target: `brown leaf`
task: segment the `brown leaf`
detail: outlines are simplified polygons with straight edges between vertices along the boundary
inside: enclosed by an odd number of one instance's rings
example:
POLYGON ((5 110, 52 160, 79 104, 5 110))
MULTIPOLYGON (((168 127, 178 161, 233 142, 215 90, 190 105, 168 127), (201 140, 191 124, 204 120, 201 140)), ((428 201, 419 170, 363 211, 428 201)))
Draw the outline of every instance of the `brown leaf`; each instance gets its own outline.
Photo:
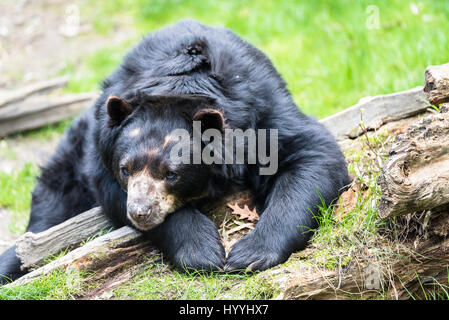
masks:
POLYGON ((237 203, 233 205, 228 203, 227 206, 232 209, 232 214, 233 214, 237 215, 239 219, 245 219, 250 222, 254 222, 258 220, 259 216, 255 208, 251 211, 246 203, 242 209, 237 203))

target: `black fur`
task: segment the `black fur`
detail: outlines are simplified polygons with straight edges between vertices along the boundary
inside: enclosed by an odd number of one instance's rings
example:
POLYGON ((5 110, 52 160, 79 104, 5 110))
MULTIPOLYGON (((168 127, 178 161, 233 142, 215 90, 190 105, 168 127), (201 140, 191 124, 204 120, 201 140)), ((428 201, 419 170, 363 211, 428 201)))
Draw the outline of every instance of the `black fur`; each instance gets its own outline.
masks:
MULTIPOLYGON (((139 153, 139 149, 122 134, 127 127, 137 124, 145 130, 147 139, 140 141, 138 145, 157 146, 163 136, 175 128, 192 129, 184 113, 195 112, 190 108, 148 107, 153 96, 178 95, 186 101, 186 95, 208 100, 204 104, 223 112, 228 128, 278 129, 279 145, 279 170, 274 176, 258 175, 258 165, 235 165, 211 166, 199 165, 198 169, 184 171, 184 190, 189 190, 203 201, 219 197, 235 188, 251 188, 256 196, 256 205, 261 217, 254 230, 235 244, 227 258, 224 253, 218 233, 211 221, 197 209, 197 200, 186 201, 182 207, 169 215, 161 225, 146 233, 176 266, 204 269, 241 269, 249 267, 254 270, 266 269, 285 261, 293 252, 304 248, 311 234, 310 230, 318 226, 313 215, 321 203, 320 195, 327 205, 338 197, 339 193, 349 182, 345 160, 334 138, 321 124, 299 111, 279 74, 265 55, 227 29, 208 27, 194 21, 182 21, 145 37, 125 58, 121 66, 104 81, 102 94, 92 108, 78 118, 67 131, 55 154, 43 170, 33 194, 30 222, 27 231, 38 232, 45 230, 94 206, 101 205, 109 218, 118 226, 131 224, 126 215, 127 195, 118 171, 118 162, 123 153, 139 153), (117 96, 128 100, 135 110, 125 119, 113 117, 121 123, 112 122, 106 111, 106 102, 109 96, 117 96)), ((12 247, 0 257, 0 273, 15 280, 22 273, 12 247)), ((147 158, 141 157, 137 166, 146 164, 147 158)), ((183 199, 190 199, 185 191, 183 199)), ((184 106, 189 102, 177 101, 184 106)))

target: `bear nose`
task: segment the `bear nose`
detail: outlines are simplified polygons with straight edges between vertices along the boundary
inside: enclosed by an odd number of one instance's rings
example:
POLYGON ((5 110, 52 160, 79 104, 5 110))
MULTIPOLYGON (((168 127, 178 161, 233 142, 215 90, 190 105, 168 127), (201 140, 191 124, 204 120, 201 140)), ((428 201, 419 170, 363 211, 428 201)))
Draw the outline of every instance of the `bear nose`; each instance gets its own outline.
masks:
POLYGON ((143 220, 147 218, 150 214, 150 209, 148 205, 146 205, 139 203, 131 203, 127 205, 127 210, 129 214, 133 219, 138 220, 143 220))

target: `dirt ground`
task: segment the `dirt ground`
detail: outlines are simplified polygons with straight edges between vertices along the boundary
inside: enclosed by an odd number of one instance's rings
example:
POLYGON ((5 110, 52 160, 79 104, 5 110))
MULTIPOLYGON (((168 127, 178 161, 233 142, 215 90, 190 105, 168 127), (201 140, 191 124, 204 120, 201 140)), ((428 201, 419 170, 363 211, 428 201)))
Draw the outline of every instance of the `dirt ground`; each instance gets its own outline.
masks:
POLYGON ((89 17, 84 16, 80 11, 83 0, 68 1, 64 0, 1 0, 0 5, 0 88, 3 90, 19 86, 32 81, 48 79, 61 70, 68 61, 74 64, 99 48, 120 43, 132 34, 134 30, 130 30, 124 25, 117 25, 114 29, 114 36, 112 37, 96 34, 89 17))
MULTIPOLYGON (((68 1, 60 0, 1 0, 0 5, 0 95, 33 82, 48 79, 57 76, 68 62, 74 65, 98 49, 106 46, 110 43, 121 43, 134 32, 122 26, 117 26, 113 39, 95 33, 91 22, 80 11, 83 0, 68 1)), ((46 140, 29 137, 23 138, 17 137, 0 139, 0 170, 7 173, 22 168, 25 162, 31 162, 42 166, 53 152, 60 137, 56 135, 53 139, 46 140)), ((11 212, 0 207, 0 253, 11 244, 17 235, 12 235, 8 230, 8 225, 11 212)))

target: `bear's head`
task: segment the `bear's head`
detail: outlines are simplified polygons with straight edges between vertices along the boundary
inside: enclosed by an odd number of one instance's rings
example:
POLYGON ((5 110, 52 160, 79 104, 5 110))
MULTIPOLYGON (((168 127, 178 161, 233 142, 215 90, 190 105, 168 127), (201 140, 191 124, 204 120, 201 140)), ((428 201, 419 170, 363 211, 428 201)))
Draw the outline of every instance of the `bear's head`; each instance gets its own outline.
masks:
POLYGON ((103 156, 103 161, 111 174, 127 194, 127 217, 135 227, 143 231, 150 230, 164 221, 165 217, 186 203, 208 197, 213 189, 211 185, 220 169, 212 165, 207 165, 202 162, 196 164, 193 158, 194 146, 193 147, 194 121, 201 121, 201 130, 214 129, 222 132, 225 127, 224 115, 214 104, 212 98, 188 95, 160 95, 158 96, 141 96, 128 98, 109 96, 106 103, 107 122, 105 126, 113 138, 113 146, 103 156), (182 151, 189 153, 181 156, 188 160, 179 162, 182 151), (179 132, 187 134, 187 140, 183 140, 179 132))

